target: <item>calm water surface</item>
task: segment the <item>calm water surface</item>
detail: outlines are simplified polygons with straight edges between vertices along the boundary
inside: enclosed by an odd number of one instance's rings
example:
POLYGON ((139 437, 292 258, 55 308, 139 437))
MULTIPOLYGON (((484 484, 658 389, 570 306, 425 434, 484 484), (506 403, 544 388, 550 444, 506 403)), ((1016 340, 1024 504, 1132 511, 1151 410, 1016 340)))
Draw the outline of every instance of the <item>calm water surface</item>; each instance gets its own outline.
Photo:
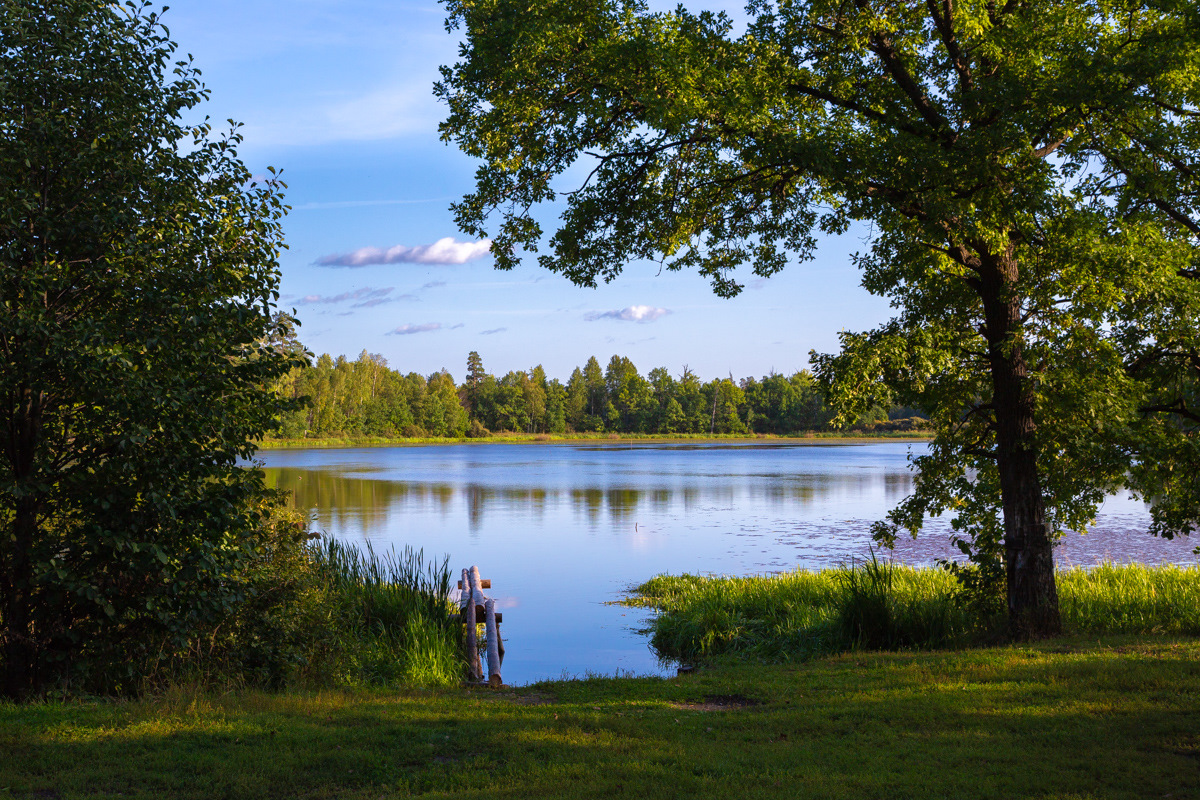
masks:
MULTIPOLYGON (((661 674, 674 667, 660 664, 639 632, 646 613, 610 604, 628 587, 659 573, 749 574, 835 565, 867 553, 869 525, 912 490, 908 452, 924 450, 924 443, 863 444, 786 443, 445 445, 414 447, 262 451, 259 456, 273 484, 294 491, 297 505, 314 513, 314 527, 351 543, 370 542, 376 549, 409 544, 437 558, 449 554, 453 574, 475 563, 494 584, 489 593, 504 612, 505 681, 514 684, 588 673, 661 674)), ((1142 503, 1117 494, 1107 501, 1088 536, 1070 535, 1058 549, 1059 564, 1093 564, 1102 560, 1193 563, 1193 542, 1166 542, 1146 536, 1149 515, 1142 503)), ((920 564, 955 555, 945 520, 932 520, 920 538, 897 546, 896 560, 920 564)))

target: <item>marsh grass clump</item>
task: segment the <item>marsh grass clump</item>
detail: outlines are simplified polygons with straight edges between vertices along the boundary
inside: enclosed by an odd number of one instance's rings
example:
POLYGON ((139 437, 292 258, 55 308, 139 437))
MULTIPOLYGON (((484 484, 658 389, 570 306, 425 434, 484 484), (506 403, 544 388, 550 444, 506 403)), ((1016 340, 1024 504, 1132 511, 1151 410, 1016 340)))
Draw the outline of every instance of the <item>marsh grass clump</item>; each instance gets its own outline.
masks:
POLYGON ((368 544, 365 551, 324 537, 312 546, 316 574, 324 585, 337 627, 335 637, 316 655, 312 677, 349 683, 387 683, 452 684, 461 679, 462 667, 449 597, 451 577, 447 558, 439 563, 426 563, 423 552, 410 547, 378 553, 368 544))
POLYGON ((770 576, 744 577, 658 576, 636 588, 628 603, 659 609, 660 613, 651 624, 652 644, 664 656, 688 661, 732 652, 773 661, 790 661, 857 648, 878 649, 949 647, 970 640, 976 622, 954 602, 956 583, 944 572, 900 566, 871 557, 870 561, 817 572, 802 570, 770 576))
POLYGON ((969 612, 956 601, 956 582, 941 570, 921 570, 897 566, 892 562, 878 559, 873 550, 869 559, 834 572, 841 590, 833 601, 843 641, 856 648, 879 650, 911 648, 925 649, 951 646, 965 642, 976 627, 969 612))
POLYGON ((448 561, 427 562, 422 551, 407 547, 378 553, 370 546, 360 549, 327 537, 312 538, 303 515, 277 502, 264 522, 253 568, 243 576, 242 601, 226 619, 191 642, 189 648, 174 659, 175 668, 156 676, 141 689, 156 692, 175 684, 223 687, 312 688, 411 685, 433 686, 453 684, 461 680, 464 663, 459 652, 449 596, 450 580, 448 561))
MULTIPOLYGON (((879 559, 873 553, 868 560, 838 568, 749 577, 658 576, 634 589, 629 604, 654 608, 661 612, 651 623, 652 645, 665 657, 690 661, 730 653, 775 661, 789 661, 849 650, 937 649, 991 644, 1002 638, 1005 627, 1002 605, 983 603, 950 571, 939 568, 912 568, 879 559)), ((1200 635, 1200 566, 1103 565, 1089 569, 1075 568, 1057 574, 1064 627, 1071 633, 1200 635)))
POLYGON ((1082 633, 1150 633, 1200 635, 1200 566, 1160 566, 1103 564, 1089 569, 1075 568, 1058 572, 1058 583, 1064 627, 1082 633))

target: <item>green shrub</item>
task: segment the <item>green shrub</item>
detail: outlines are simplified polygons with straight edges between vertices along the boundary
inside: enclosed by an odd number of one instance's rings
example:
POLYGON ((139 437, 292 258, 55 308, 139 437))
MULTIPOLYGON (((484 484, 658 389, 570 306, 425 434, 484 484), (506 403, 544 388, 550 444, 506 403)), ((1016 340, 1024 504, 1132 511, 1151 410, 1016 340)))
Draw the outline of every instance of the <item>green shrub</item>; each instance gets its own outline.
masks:
POLYGON ((227 617, 191 640, 188 649, 175 655, 169 669, 146 675, 144 689, 181 681, 209 685, 277 688, 286 686, 323 687, 402 684, 443 685, 461 681, 464 666, 458 647, 457 627, 450 618, 448 562, 425 564, 423 553, 409 548, 377 554, 368 546, 366 553, 329 538, 313 539, 302 514, 285 506, 280 492, 265 515, 251 568, 242 576, 244 601, 227 617))

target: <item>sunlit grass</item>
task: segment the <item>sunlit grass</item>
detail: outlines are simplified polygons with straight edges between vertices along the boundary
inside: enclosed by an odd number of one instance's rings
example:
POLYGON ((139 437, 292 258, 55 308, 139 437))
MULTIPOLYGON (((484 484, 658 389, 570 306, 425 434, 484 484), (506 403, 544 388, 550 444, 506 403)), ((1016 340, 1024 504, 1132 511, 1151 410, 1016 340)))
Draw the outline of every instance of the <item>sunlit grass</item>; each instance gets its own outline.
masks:
POLYGON ((370 546, 364 551, 329 538, 316 545, 314 556, 318 573, 326 583, 329 595, 340 607, 338 617, 341 629, 336 632, 335 646, 326 649, 327 663, 315 665, 314 682, 339 685, 404 682, 421 685, 453 685, 462 679, 464 664, 458 645, 458 624, 450 617, 455 610, 449 601, 450 579, 448 560, 427 565, 422 552, 408 547, 377 554, 370 546))
MULTIPOLYGON (((957 596, 957 583, 946 571, 935 568, 917 568, 872 561, 852 567, 748 577, 659 576, 635 588, 629 603, 656 608, 660 613, 651 623, 652 643, 663 655, 688 661, 730 653, 783 662, 854 649, 937 648, 975 646, 994 641, 1003 629, 1003 619, 983 618, 957 596)), ((1077 568, 1058 573, 1058 584, 1063 621, 1068 632, 1200 634, 1200 567, 1105 565, 1088 570, 1077 568)))
POLYGON ((1090 569, 1076 568, 1058 572, 1058 582, 1064 625, 1079 632, 1200 634, 1200 566, 1181 567, 1169 565, 1158 566, 1105 564, 1090 569))
POLYGON ((1167 637, 1091 636, 1026 645, 934 652, 854 652, 782 666, 724 657, 692 674, 670 679, 600 679, 544 683, 514 690, 390 688, 310 692, 210 692, 182 686, 140 701, 51 702, 20 706, 0 704, 0 797, 125 798, 293 797, 386 798, 589 798, 631 795, 647 800, 670 798, 948 797, 953 798, 1194 797, 1200 789, 1200 641, 1167 637), (736 699, 720 711, 704 705, 713 696, 736 699))

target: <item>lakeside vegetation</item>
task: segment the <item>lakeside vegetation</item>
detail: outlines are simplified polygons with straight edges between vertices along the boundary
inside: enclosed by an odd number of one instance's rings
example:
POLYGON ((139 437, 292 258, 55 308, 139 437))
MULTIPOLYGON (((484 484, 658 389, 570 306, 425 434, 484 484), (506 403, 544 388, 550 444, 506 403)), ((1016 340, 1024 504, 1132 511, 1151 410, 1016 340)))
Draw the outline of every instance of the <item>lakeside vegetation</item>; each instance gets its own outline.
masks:
MULTIPOLYGON (((296 399, 306 398, 307 407, 285 413, 267 442, 333 439, 347 441, 427 442, 520 436, 774 436, 836 434, 823 389, 810 372, 703 381, 686 366, 677 378, 661 366, 642 376, 630 359, 614 354, 603 371, 595 356, 573 371, 566 383, 548 376, 541 365, 497 377, 485 371, 478 352, 468 354, 466 376, 460 386, 446 369, 426 376, 392 369, 384 357, 364 351, 355 360, 323 353, 312 365, 295 368, 277 384, 281 394, 296 399)), ((915 408, 874 406, 860 415, 848 429, 858 434, 894 433, 927 430, 927 421, 915 408)), ((303 352, 287 317, 280 314, 281 347, 297 353, 303 352)))
MULTIPOLYGON (((873 559, 841 568, 746 577, 658 576, 635 588, 626 603, 659 611, 651 624, 652 644, 662 654, 688 663, 728 654, 785 663, 833 653, 861 650, 965 648, 1000 642, 1006 635, 1002 586, 982 587, 941 568, 913 568, 873 559)), ((1151 634, 1200 635, 1200 566, 1104 565, 1058 571, 1057 578, 1064 629, 1078 635, 1151 634)))
POLYGON ((367 690, 304 692, 211 692, 184 686, 138 701, 83 700, 0 706, 0 790, 5 796, 90 798, 333 797, 372 800, 382 797, 595 798, 635 794, 645 798, 887 797, 892 798, 1106 798, 1187 797, 1200 792, 1196 769, 1200 745, 1200 642, 1191 637, 1088 637, 956 652, 852 653, 790 666, 728 661, 675 679, 606 678, 538 684, 513 690, 367 690))

